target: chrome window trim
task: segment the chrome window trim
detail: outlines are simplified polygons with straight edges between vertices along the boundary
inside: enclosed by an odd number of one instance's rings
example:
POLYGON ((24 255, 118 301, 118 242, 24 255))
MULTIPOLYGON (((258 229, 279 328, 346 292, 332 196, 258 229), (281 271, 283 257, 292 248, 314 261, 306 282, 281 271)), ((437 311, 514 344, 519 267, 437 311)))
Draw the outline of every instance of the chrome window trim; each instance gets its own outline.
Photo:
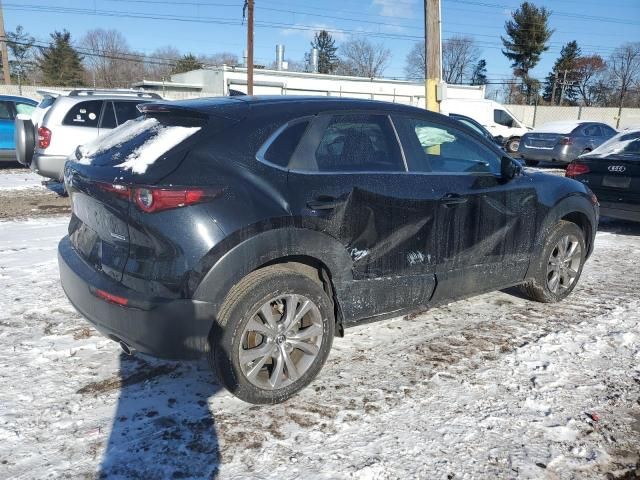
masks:
POLYGON ((304 121, 310 122, 314 118, 311 116, 305 116, 288 121, 273 132, 267 139, 256 153, 255 157, 257 161, 270 167, 286 172, 290 171, 290 169, 268 161, 264 157, 267 151, 276 139, 289 127, 304 121))

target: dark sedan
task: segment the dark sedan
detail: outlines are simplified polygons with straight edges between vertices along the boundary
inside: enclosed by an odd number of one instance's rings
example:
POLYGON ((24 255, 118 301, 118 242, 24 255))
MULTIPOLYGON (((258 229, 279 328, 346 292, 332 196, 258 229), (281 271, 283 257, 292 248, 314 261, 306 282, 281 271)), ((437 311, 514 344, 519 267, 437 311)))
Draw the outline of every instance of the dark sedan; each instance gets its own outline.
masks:
POLYGON ((640 129, 622 132, 613 138, 588 154, 582 156, 568 166, 566 176, 577 180, 588 186, 596 195, 600 203, 601 215, 609 217, 640 222, 640 129))
POLYGON ((597 206, 590 191, 579 182, 537 172, 525 172, 498 147, 448 117, 404 105, 352 99, 247 96, 141 105, 142 117, 113 130, 97 143, 79 148, 65 168, 65 181, 73 209, 68 235, 59 244, 60 275, 64 290, 75 307, 102 332, 129 351, 135 349, 161 357, 188 358, 207 355, 222 384, 235 395, 252 403, 275 403, 287 399, 315 379, 328 356, 334 337, 355 324, 401 315, 484 292, 520 284, 528 297, 541 302, 559 302, 571 293, 592 250, 598 218, 597 206))

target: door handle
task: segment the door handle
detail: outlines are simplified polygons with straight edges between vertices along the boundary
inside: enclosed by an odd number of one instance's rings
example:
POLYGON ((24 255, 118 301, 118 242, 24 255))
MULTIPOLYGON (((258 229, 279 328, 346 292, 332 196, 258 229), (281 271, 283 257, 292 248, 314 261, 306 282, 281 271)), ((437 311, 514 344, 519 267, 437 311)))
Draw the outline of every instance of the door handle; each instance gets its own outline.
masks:
POLYGON ((318 199, 307 202, 308 207, 313 210, 330 210, 338 207, 344 203, 344 200, 332 198, 321 198, 323 199, 318 199))
POLYGON ((468 199, 467 197, 458 194, 448 193, 442 197, 441 201, 442 205, 446 208, 452 207, 466 203, 467 203, 468 199))

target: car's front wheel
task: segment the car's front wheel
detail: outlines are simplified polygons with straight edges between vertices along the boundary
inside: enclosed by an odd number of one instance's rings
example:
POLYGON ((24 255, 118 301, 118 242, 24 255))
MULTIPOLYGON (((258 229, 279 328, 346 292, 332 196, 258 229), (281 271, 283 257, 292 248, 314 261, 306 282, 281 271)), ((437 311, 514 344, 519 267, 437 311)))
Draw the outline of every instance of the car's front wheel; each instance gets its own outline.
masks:
POLYGON ((520 138, 518 137, 513 137, 508 140, 506 144, 506 149, 508 153, 515 153, 518 151, 520 143, 520 138))
POLYGON ((560 301, 569 295, 575 287, 580 277, 586 257, 586 248, 583 230, 572 222, 560 221, 549 231, 541 256, 534 265, 534 275, 528 282, 523 285, 523 291, 530 298, 537 301, 548 303, 560 301))
POLYGON ((219 332, 212 332, 210 361, 222 385, 242 400, 256 404, 271 404, 281 402, 291 397, 311 382, 319 373, 329 354, 333 339, 335 326, 332 302, 320 282, 289 268, 275 265, 252 272, 230 290, 220 311, 216 327, 219 332))

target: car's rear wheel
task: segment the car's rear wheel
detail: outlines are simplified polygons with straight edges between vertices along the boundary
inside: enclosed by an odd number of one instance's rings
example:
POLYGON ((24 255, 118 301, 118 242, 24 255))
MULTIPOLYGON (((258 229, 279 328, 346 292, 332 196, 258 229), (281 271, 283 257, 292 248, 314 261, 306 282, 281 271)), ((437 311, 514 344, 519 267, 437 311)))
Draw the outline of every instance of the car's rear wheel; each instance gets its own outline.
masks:
POLYGON ((35 146, 35 128, 31 120, 19 118, 15 120, 15 128, 14 135, 16 154, 16 158, 18 162, 25 166, 30 166, 33 157, 35 146))
POLYGON ((527 296, 534 300, 547 303, 557 302, 568 296, 574 289, 581 275, 586 255, 586 248, 583 230, 575 224, 565 221, 559 221, 551 230, 547 236, 546 242, 541 256, 536 263, 533 278, 523 286, 523 290, 527 296))
POLYGON ((520 144, 520 139, 519 137, 515 137, 509 139, 506 144, 506 148, 509 153, 513 153, 517 152, 520 144))
POLYGON ((242 400, 256 404, 271 404, 281 402, 291 397, 311 382, 317 375, 327 359, 333 340, 335 325, 332 302, 324 290, 321 283, 307 276, 282 266, 270 266, 251 273, 231 289, 223 304, 211 339, 210 362, 223 386, 242 400))
POLYGON ((532 167, 537 166, 539 163, 539 161, 535 160, 525 160, 525 164, 532 167))

